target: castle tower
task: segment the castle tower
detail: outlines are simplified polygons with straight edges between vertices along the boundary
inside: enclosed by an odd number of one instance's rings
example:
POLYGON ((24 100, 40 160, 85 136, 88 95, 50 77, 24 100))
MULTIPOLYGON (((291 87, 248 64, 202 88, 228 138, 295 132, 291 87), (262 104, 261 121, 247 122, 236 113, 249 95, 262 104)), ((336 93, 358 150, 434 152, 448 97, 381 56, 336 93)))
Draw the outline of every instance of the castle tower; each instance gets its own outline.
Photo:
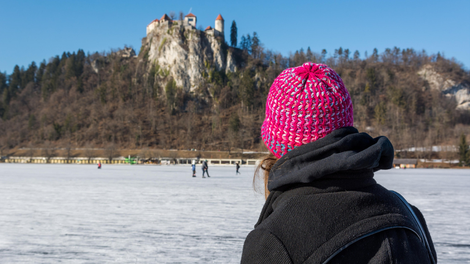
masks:
POLYGON ((217 34, 223 37, 224 39, 224 20, 220 14, 219 14, 215 21, 215 30, 216 34, 217 34))
POLYGON ((169 18, 167 14, 164 14, 159 21, 160 21, 159 24, 162 25, 171 26, 171 24, 172 20, 169 18))
POLYGON ((190 25, 194 27, 196 27, 197 18, 194 14, 190 13, 189 14, 185 16, 184 21, 184 25, 190 25))

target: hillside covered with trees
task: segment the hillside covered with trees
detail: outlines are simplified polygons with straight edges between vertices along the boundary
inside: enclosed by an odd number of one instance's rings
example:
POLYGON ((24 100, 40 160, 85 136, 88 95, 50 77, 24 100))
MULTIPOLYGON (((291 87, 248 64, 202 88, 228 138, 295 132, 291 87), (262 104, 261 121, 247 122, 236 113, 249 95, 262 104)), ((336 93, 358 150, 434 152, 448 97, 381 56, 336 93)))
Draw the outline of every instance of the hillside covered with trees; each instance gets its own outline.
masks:
MULTIPOLYGON (((147 60, 148 51, 143 48, 136 57, 124 56, 121 49, 103 53, 85 54, 83 50, 71 53, 67 52, 35 65, 34 61, 27 68, 15 66, 11 75, 0 73, 0 148, 5 154, 10 149, 22 147, 59 147, 72 146, 78 148, 104 148, 115 145, 118 149, 133 149, 138 148, 228 150, 238 149, 263 150, 264 146, 260 139, 260 127, 264 118, 265 102, 268 91, 275 77, 287 67, 298 66, 307 61, 327 64, 338 72, 353 98, 355 126, 361 131, 367 132, 374 136, 383 135, 389 137, 396 149, 402 150, 414 147, 429 147, 439 145, 456 145, 461 134, 468 134, 470 130, 470 110, 456 110, 456 102, 439 91, 431 89, 429 83, 416 73, 424 66, 429 64, 440 74, 459 83, 470 83, 470 73, 460 64, 439 54, 429 54, 411 49, 392 48, 380 53, 376 50, 369 56, 341 48, 331 51, 312 52, 310 48, 285 56, 265 48, 257 34, 242 36, 239 45, 235 36, 231 36, 231 45, 225 45, 237 51, 239 67, 236 72, 217 71, 213 65, 208 64, 204 82, 194 91, 185 91, 164 71, 147 60)), ((418 155, 429 157, 437 154, 425 151, 418 155)), ((416 155, 402 151, 397 154, 402 157, 416 155)), ((441 156, 454 154, 443 152, 441 156)))

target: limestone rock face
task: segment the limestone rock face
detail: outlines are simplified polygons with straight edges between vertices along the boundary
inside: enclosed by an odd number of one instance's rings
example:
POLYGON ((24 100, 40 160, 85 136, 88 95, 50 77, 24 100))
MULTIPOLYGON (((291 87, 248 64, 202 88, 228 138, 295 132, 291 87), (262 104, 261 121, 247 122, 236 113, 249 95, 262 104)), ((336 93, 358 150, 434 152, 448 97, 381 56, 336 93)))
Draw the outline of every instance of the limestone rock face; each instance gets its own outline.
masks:
POLYGON ((179 25, 160 25, 153 29, 142 42, 142 51, 148 51, 148 60, 150 66, 155 65, 159 72, 160 76, 167 77, 173 77, 177 86, 182 88, 187 92, 195 91, 205 80, 205 76, 212 70, 231 72, 237 71, 233 54, 222 39, 205 33, 192 27, 179 25))
POLYGON ((456 92, 454 93, 455 99, 456 99, 458 104, 457 109, 459 109, 470 110, 470 88, 468 85, 460 84, 451 88, 455 88, 456 92))
POLYGON ((428 82, 431 89, 440 91, 444 94, 449 97, 455 98, 457 105, 457 109, 466 110, 470 110, 470 85, 466 83, 458 83, 454 80, 445 78, 442 74, 438 73, 431 65, 426 65, 417 73, 428 82))

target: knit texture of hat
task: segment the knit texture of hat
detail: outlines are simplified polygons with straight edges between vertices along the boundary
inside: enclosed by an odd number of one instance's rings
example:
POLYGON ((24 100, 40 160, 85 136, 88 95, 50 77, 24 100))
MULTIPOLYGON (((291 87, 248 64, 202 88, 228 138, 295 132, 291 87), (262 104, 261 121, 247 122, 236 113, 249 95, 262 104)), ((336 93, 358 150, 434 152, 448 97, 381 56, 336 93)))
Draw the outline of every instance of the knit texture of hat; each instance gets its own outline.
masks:
POLYGON ((300 66, 284 70, 274 81, 270 89, 267 99, 265 119, 261 128, 261 136, 266 146, 278 159, 294 148, 317 140, 342 127, 353 126, 353 108, 350 96, 338 74, 326 65, 308 62, 300 66))

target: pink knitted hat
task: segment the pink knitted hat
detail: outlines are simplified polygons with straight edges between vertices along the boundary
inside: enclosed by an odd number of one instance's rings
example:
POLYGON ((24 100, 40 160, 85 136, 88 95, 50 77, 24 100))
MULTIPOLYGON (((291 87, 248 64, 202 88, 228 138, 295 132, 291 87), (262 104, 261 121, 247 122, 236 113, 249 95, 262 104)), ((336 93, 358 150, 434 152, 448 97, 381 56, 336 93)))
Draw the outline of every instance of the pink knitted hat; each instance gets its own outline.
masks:
POLYGON ((270 89, 267 99, 265 119, 261 128, 261 136, 266 146, 278 159, 294 148, 317 140, 342 127, 353 126, 353 108, 350 96, 338 74, 326 65, 308 62, 300 66, 284 70, 274 81, 270 89))

